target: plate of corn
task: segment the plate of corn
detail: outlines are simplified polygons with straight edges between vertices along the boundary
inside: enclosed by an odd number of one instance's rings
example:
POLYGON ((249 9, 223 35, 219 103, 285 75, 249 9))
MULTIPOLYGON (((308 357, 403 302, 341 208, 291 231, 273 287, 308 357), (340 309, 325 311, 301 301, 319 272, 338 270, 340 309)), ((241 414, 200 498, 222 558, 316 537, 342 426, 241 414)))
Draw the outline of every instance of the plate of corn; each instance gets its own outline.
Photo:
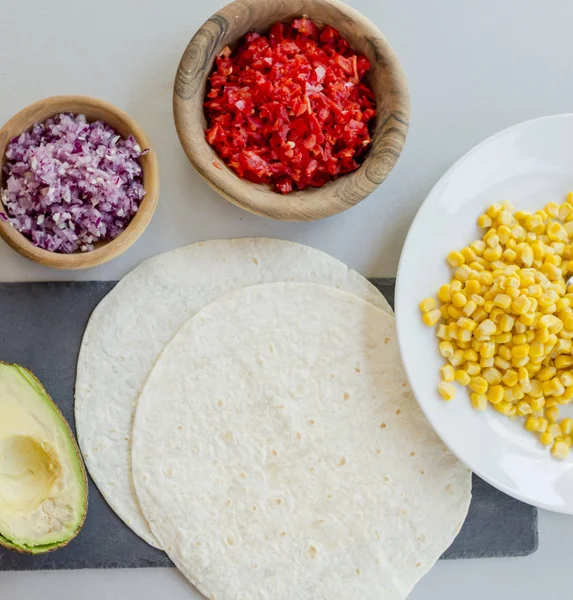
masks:
POLYGON ((424 412, 446 445, 473 471, 500 490, 520 500, 552 511, 573 514, 573 113, 540 118, 511 127, 482 142, 450 168, 425 199, 409 231, 400 260, 396 288, 396 316, 400 350, 410 384, 424 412))

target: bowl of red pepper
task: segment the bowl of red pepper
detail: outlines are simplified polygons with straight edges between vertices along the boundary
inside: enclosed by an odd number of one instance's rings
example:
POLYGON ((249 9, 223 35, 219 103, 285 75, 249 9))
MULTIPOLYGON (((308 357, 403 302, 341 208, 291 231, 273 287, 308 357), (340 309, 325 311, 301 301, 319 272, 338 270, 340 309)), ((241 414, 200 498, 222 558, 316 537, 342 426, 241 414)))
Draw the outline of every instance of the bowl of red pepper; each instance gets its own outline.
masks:
POLYGON ((179 138, 190 162, 211 187, 231 202, 248 211, 269 218, 290 221, 306 221, 324 218, 348 209, 367 197, 384 181, 400 156, 408 132, 410 107, 407 82, 394 51, 376 26, 360 13, 336 0, 236 0, 212 16, 197 32, 188 45, 179 64, 174 91, 174 117, 179 138))

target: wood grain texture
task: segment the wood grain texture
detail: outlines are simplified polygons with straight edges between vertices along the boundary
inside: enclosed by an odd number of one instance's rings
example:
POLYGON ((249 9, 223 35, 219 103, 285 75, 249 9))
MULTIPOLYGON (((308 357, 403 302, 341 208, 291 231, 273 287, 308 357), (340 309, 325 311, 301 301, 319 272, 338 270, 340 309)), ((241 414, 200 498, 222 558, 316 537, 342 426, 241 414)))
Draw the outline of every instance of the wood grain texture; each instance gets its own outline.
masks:
POLYGON ((263 216, 286 221, 303 221, 319 219, 339 213, 358 203, 372 192, 382 183, 394 166, 402 150, 408 130, 410 106, 407 82, 396 55, 379 30, 360 13, 336 0, 236 0, 211 17, 196 33, 183 54, 176 77, 174 92, 174 117, 179 138, 190 161, 210 186, 229 201, 250 212, 263 216), (226 45, 232 47, 249 31, 265 32, 275 21, 289 21, 304 14, 320 26, 328 24, 338 29, 354 49, 364 53, 372 63, 369 80, 376 96, 377 114, 371 149, 359 169, 319 188, 312 188, 283 195, 273 192, 268 185, 252 183, 241 179, 225 165, 205 139, 206 122, 202 106, 208 79, 216 57, 226 45))
MULTIPOLYGON (((23 256, 42 265, 63 269, 84 269, 104 263, 118 256, 133 244, 149 224, 156 207, 159 193, 159 175, 157 159, 147 136, 135 121, 123 111, 107 102, 86 96, 55 96, 37 102, 28 106, 11 118, 0 130, 0 155, 4 166, 7 147, 11 139, 29 128, 35 123, 64 112, 85 115, 89 121, 102 120, 108 123, 124 138, 132 134, 141 148, 150 148, 150 151, 139 159, 143 172, 143 183, 146 193, 136 214, 124 231, 114 240, 96 243, 93 251, 68 254, 61 254, 44 250, 36 246, 9 223, 0 220, 0 236, 15 250, 23 256)), ((0 172, 0 190, 3 186, 3 173, 0 172)))

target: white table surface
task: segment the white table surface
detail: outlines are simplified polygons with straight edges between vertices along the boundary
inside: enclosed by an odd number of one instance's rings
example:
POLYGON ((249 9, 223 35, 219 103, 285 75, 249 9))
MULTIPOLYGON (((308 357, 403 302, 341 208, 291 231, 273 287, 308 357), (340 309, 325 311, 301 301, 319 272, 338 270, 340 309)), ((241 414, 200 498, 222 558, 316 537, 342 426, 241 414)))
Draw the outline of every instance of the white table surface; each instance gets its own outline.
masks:
MULTIPOLYGON (((386 35, 400 57, 410 83, 412 106, 411 128, 403 155, 387 181, 368 199, 346 213, 319 222, 300 224, 273 222, 246 213, 222 200, 204 184, 188 163, 176 137, 171 110, 172 82, 181 53, 197 28, 225 1, 188 0, 101 0, 89 3, 79 0, 28 1, 0 0, 0 121, 4 121, 27 104, 50 95, 71 93, 92 95, 111 101, 129 112, 147 130, 159 156, 162 188, 158 210, 148 230, 128 252, 108 265, 82 272, 66 273, 40 267, 24 260, 0 242, 0 281, 119 278, 147 256, 203 239, 263 235, 298 241, 325 250, 368 276, 394 276, 402 243, 415 212, 430 189, 447 167, 476 143, 500 129, 529 118, 573 110, 572 41, 573 3, 565 0, 433 0, 350 0, 351 4, 375 22, 386 35)), ((414 600, 502 600, 568 597, 573 518, 540 512, 540 548, 532 557, 515 559, 462 560, 439 563, 410 596, 414 600)), ((21 573, 0 573, 0 599, 88 600, 136 598, 140 600, 200 598, 174 570, 167 569, 21 573)))

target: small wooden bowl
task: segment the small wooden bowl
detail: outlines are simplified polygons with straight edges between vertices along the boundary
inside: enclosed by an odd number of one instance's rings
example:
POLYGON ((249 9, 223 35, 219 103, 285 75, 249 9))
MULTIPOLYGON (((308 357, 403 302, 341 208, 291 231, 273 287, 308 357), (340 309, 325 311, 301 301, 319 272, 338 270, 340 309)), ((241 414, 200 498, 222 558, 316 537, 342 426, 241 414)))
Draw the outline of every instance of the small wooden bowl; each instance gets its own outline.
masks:
MULTIPOLYGON (((159 190, 159 180, 157 159, 152 149, 139 159, 143 172, 143 183, 146 193, 136 214, 122 233, 114 240, 96 243, 93 251, 67 254, 52 252, 39 248, 7 222, 0 220, 0 236, 15 250, 24 257, 43 265, 63 269, 80 269, 92 267, 106 262, 118 256, 133 244, 147 227, 156 208, 159 190)), ((141 148, 150 148, 149 140, 144 132, 132 118, 120 109, 105 101, 85 96, 66 95, 47 98, 30 105, 11 118, 0 130, 0 152, 2 168, 6 160, 5 155, 7 147, 11 140, 34 125, 60 113, 84 114, 89 121, 104 120, 124 138, 132 134, 141 148)), ((0 171, 0 190, 4 187, 3 175, 0 171)))
POLYGON ((215 14, 198 30, 183 54, 176 77, 174 93, 174 118, 179 138, 190 161, 211 187, 228 200, 246 210, 262 216, 288 221, 304 221, 324 218, 348 209, 372 193, 391 171, 402 150, 408 130, 409 114, 409 97, 407 83, 398 60, 390 46, 378 29, 360 13, 336 0, 236 0, 215 14), (205 139, 206 122, 203 107, 207 84, 216 57, 226 45, 232 47, 249 31, 265 32, 275 21, 288 22, 304 14, 319 26, 330 25, 337 28, 352 48, 365 54, 372 64, 369 79, 376 96, 377 114, 371 149, 359 169, 319 188, 311 188, 283 195, 273 192, 268 185, 255 184, 239 178, 218 156, 205 139))

